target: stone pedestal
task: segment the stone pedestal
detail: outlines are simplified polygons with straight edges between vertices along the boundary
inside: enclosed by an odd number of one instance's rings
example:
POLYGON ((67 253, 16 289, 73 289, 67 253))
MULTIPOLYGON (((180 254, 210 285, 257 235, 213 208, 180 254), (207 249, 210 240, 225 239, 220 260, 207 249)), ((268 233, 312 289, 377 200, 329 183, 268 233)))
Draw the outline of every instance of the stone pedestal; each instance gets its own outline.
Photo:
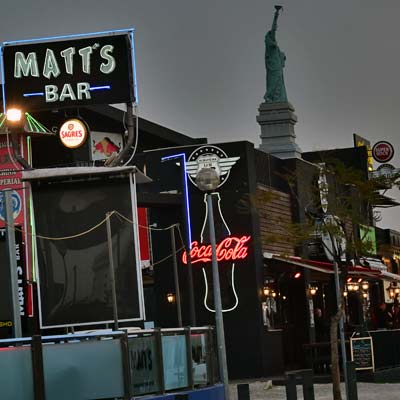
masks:
POLYGON ((295 141, 296 136, 294 130, 294 126, 297 122, 297 117, 294 113, 294 108, 289 102, 285 103, 261 103, 257 120, 261 127, 261 144, 259 149, 282 159, 295 158, 301 158, 301 150, 295 141))

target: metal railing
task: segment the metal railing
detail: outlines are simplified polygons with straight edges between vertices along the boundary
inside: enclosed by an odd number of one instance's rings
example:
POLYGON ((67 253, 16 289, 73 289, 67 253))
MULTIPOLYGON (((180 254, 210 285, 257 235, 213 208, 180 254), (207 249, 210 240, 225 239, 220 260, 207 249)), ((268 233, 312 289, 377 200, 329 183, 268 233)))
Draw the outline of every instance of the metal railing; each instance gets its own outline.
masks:
POLYGON ((83 333, 4 340, 0 340, 0 385, 4 398, 27 400, 100 399, 112 398, 129 399, 134 396, 165 393, 169 391, 186 390, 212 385, 218 380, 214 347, 214 333, 211 327, 141 330, 102 331, 90 333, 83 333))

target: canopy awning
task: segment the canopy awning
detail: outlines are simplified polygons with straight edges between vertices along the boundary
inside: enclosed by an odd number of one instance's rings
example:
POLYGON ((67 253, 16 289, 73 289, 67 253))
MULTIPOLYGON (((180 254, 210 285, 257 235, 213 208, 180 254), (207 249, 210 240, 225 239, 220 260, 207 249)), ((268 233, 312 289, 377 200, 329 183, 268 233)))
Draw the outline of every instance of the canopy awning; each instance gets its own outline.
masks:
POLYGON ((48 168, 28 170, 22 170, 22 181, 32 181, 56 179, 60 179, 83 176, 115 175, 120 174, 127 174, 131 173, 135 174, 137 184, 153 182, 150 178, 143 173, 135 166, 122 166, 120 167, 75 167, 53 168, 48 168))
MULTIPOLYGON (((333 264, 329 262, 318 261, 306 259, 300 257, 292 256, 286 256, 264 252, 263 256, 266 259, 274 260, 305 268, 316 271, 328 274, 334 274, 333 264)), ((358 265, 351 265, 348 270, 348 274, 353 275, 364 276, 370 278, 386 280, 391 281, 396 281, 400 282, 400 275, 384 271, 358 265)))

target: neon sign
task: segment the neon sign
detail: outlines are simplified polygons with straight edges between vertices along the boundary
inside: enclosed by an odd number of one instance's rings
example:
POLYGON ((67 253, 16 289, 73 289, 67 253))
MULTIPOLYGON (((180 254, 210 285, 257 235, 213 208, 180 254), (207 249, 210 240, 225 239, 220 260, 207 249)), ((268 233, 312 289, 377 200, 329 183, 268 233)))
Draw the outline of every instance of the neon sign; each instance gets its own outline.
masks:
MULTIPOLYGON (((231 236, 224 239, 216 246, 217 260, 218 262, 223 261, 233 261, 247 258, 248 254, 248 246, 245 245, 251 238, 251 236, 245 236, 239 237, 231 236)), ((212 249, 211 245, 201 245, 196 241, 192 241, 192 248, 190 252, 191 262, 193 264, 201 262, 205 263, 212 261, 212 249)), ((182 262, 187 265, 187 255, 185 251, 182 256, 182 262)))
POLYGON ((7 108, 16 107, 31 110, 36 110, 96 104, 126 103, 135 101, 134 63, 133 40, 133 30, 122 30, 117 32, 101 32, 97 34, 74 35, 58 38, 46 38, 4 43, 0 50, 1 60, 0 64, 4 78, 3 93, 3 99, 7 104, 7 108))

